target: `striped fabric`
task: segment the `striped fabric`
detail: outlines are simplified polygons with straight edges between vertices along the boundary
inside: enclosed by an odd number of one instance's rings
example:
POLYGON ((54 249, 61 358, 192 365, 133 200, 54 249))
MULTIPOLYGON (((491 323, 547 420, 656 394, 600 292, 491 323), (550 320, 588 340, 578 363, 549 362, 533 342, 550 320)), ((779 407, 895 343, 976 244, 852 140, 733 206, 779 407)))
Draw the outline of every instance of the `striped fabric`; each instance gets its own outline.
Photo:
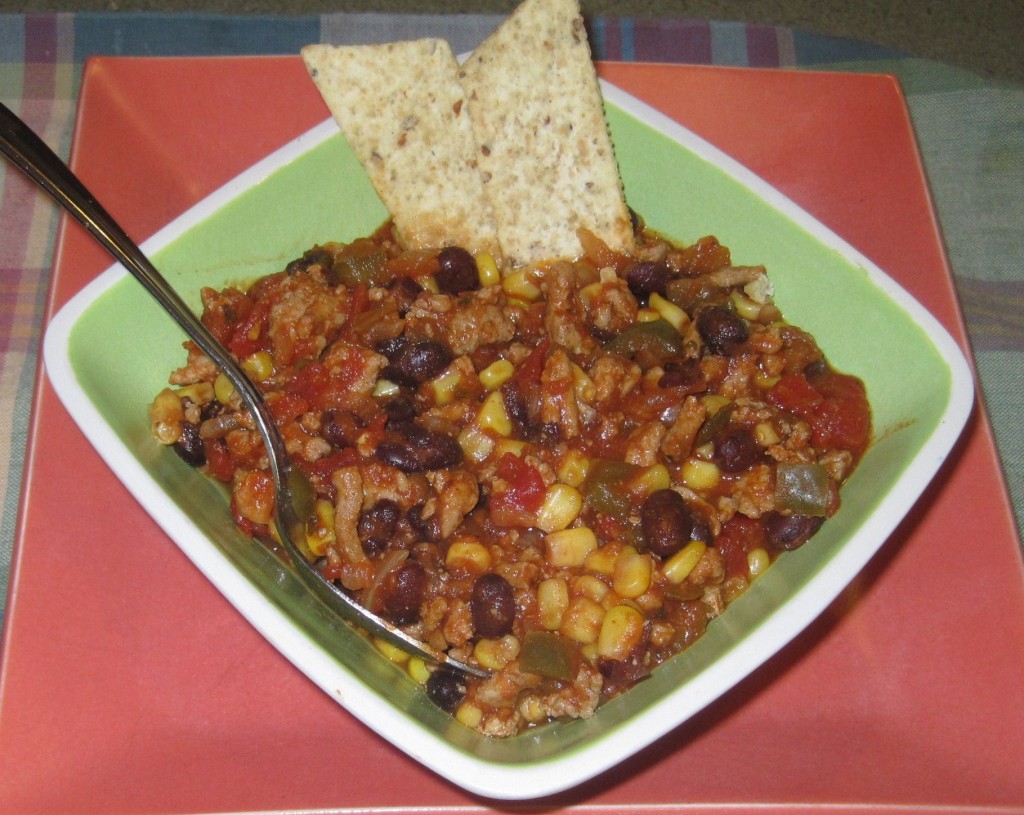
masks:
MULTIPOLYGON (((874 71, 899 74, 906 92, 949 251, 1018 520, 1024 522, 1024 329, 1024 244, 1019 217, 1024 208, 1024 88, 991 83, 940 65, 910 59, 885 48, 772 26, 682 19, 641 19, 600 17, 589 20, 592 48, 599 59, 741 66, 874 71), (974 225, 986 224, 983 234, 974 225)), ((173 15, 140 13, 0 15, 0 98, 64 156, 68 151, 83 60, 93 54, 132 56, 291 54, 309 42, 376 42, 430 35, 447 38, 457 52, 470 51, 501 19, 492 15, 452 16, 364 14, 276 16, 173 15)), ((0 597, 6 596, 44 304, 57 224, 56 208, 17 173, 0 164, 0 565, 0 597)))

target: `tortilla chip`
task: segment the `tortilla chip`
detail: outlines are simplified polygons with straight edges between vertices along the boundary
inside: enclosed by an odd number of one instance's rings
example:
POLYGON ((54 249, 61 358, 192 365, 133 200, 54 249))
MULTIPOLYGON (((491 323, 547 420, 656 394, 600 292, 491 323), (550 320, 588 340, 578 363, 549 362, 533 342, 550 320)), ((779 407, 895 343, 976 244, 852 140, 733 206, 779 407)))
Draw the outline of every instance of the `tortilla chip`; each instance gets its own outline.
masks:
POLYGON ((507 263, 516 266, 556 257, 576 257, 582 253, 576 230, 583 226, 617 251, 633 248, 633 232, 604 111, 603 102, 577 0, 526 0, 467 60, 459 74, 479 145, 479 165, 498 228, 498 236, 507 263))
POLYGON ((309 45, 301 53, 312 79, 393 219, 400 244, 409 249, 425 249, 457 244, 474 254, 488 252, 500 259, 493 213, 484 192, 476 160, 476 148, 463 90, 457 79, 458 65, 447 42, 436 38, 371 46, 347 46, 309 45))

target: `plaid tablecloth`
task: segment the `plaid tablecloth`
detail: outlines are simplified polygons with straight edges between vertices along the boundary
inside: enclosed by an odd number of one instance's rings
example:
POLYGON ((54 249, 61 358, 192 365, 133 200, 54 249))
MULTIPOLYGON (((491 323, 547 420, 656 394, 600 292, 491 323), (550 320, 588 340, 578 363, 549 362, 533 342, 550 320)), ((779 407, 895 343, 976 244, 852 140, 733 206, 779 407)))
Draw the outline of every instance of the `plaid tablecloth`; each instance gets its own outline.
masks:
MULTIPOLYGON (((966 319, 984 399, 991 416, 1018 523, 1024 524, 1024 86, 989 81, 941 64, 915 59, 880 47, 773 26, 680 19, 599 18, 589 19, 592 47, 598 59, 889 73, 899 76, 905 90, 966 319)), ((472 50, 501 20, 491 15, 443 16, 339 13, 280 17, 185 14, 72 14, 0 15, 0 100, 18 113, 62 155, 68 155, 83 61, 91 55, 156 56, 291 54, 309 42, 376 42, 430 35, 448 38, 456 52, 472 50)), ((16 171, 0 163, 0 587, 0 598, 6 598, 45 301, 58 219, 57 209, 16 171)))

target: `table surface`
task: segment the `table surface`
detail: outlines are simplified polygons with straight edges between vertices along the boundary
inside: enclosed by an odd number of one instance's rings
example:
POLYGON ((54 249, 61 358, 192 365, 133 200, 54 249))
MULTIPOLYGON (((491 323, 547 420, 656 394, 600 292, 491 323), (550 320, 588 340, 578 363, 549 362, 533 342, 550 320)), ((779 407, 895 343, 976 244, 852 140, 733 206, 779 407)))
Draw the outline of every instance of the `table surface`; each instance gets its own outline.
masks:
MULTIPOLYGON (((1024 211, 1023 133, 1024 93, 1020 87, 993 84, 943 66, 859 49, 848 43, 840 53, 812 37, 788 30, 671 20, 637 22, 611 18, 591 21, 596 56, 619 60, 728 64, 795 68, 829 61, 830 69, 895 73, 902 81, 938 219, 942 227, 979 378, 982 410, 990 415, 1018 523, 1024 497, 1024 439, 1016 406, 1020 404, 1024 366, 1024 281, 1018 212, 1024 211)), ((420 19, 337 15, 291 20, 289 26, 266 28, 259 19, 198 16, 117 20, 104 16, 45 15, 30 17, 0 15, 0 51, 14 60, 0 63, 0 97, 62 152, 68 155, 83 59, 87 54, 235 53, 293 53, 299 45, 318 39, 356 41, 382 40, 428 32, 448 37, 459 50, 468 50, 494 25, 492 18, 420 19)), ((5 573, 15 535, 37 366, 38 346, 58 220, 53 208, 14 173, 0 169, 0 221, 5 239, 0 244, 0 349, 4 353, 0 369, 0 492, 4 498, 0 545, 5 573)), ((138 228, 146 235, 180 212, 186 202, 171 201, 152 207, 138 228)))

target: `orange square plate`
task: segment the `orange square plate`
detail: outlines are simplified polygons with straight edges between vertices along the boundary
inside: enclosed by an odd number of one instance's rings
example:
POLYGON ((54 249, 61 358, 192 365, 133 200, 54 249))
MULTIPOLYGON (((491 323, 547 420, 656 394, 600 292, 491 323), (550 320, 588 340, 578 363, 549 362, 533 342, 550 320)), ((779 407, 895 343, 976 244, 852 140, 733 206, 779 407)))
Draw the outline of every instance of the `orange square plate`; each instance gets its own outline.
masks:
MULTIPOLYGON (((5 641, 0 716, 0 805, 12 812, 267 811, 425 811, 484 806, 395 750, 337 707, 260 638, 180 555, 89 447, 41 379, 5 641)), ((578 811, 746 810, 796 805, 939 809, 1013 808, 1024 802, 1022 716, 1016 699, 1024 660, 1024 601, 1019 553, 987 423, 977 414, 939 477, 867 569, 811 627, 733 691, 601 778, 549 800, 551 809, 572 803, 578 811)), ((885 269, 963 343, 964 333, 901 96, 890 78, 636 65, 603 65, 603 76, 708 139, 781 190, 885 269)), ((214 60, 94 60, 86 71, 72 163, 84 179, 137 236, 147 235, 266 154, 321 121, 325 112, 296 58, 214 60)), ((104 270, 108 260, 74 227, 62 231, 49 313, 104 270)), ((131 378, 111 360, 111 377, 131 378)))

